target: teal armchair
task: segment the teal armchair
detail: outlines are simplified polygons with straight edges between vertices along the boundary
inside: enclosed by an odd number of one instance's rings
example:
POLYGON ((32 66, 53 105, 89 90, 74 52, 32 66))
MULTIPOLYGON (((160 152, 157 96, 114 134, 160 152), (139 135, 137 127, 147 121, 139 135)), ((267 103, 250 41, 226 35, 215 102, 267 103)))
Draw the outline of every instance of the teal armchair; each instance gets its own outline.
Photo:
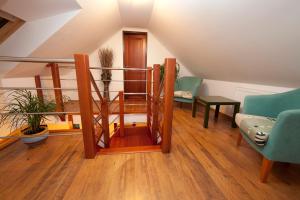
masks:
MULTIPOLYGON (((188 103, 192 104, 192 108, 197 105, 196 104, 195 101, 197 96, 199 95, 199 90, 203 80, 202 78, 194 77, 189 77, 185 76, 187 77, 182 77, 176 80, 174 90, 177 91, 189 91, 192 93, 192 97, 191 99, 179 97, 174 97, 174 101, 184 103, 188 103)), ((192 116, 195 117, 195 112, 192 112, 192 116)), ((194 110, 196 109, 191 109, 194 110)))
POLYGON ((259 146, 252 141, 243 130, 240 129, 241 134, 238 139, 237 143, 239 146, 243 137, 256 151, 257 151, 264 156, 260 177, 262 182, 266 182, 268 174, 272 167, 273 162, 276 161, 291 163, 300 163, 300 89, 296 89, 288 92, 278 94, 254 96, 246 96, 244 104, 244 114, 269 117, 276 120, 273 127, 271 128, 267 142, 264 146, 259 146))

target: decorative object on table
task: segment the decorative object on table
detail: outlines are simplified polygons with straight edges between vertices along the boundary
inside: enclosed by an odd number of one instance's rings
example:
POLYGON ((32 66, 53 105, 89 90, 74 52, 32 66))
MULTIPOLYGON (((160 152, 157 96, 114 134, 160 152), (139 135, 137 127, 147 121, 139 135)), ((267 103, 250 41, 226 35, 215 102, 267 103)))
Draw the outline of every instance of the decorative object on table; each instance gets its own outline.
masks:
POLYGON ((195 77, 191 77, 185 76, 187 77, 182 77, 177 79, 175 83, 174 101, 182 103, 187 103, 192 104, 192 108, 193 112, 192 111, 192 116, 195 117, 195 109, 196 104, 195 100, 199 93, 200 87, 202 83, 203 79, 201 78, 195 77))
MULTIPOLYGON (((161 64, 163 65, 160 65, 160 81, 163 81, 165 69, 165 65, 164 67, 165 64, 161 64)), ((179 75, 180 70, 180 66, 179 63, 176 63, 176 67, 175 80, 177 80, 179 75)))
POLYGON ((239 146, 243 138, 252 147, 258 152, 263 155, 263 159, 260 176, 261 182, 266 182, 268 175, 272 168, 274 161, 300 164, 300 89, 296 89, 288 92, 269 95, 247 96, 244 101, 243 114, 238 114, 236 118, 236 122, 240 129, 240 133, 238 138, 237 145, 239 146))
MULTIPOLYGON (((220 106, 223 105, 233 105, 234 107, 234 109, 232 119, 232 127, 235 128, 237 127, 235 121, 236 114, 239 112, 240 106, 240 102, 227 98, 220 96, 201 96, 197 98, 196 102, 201 104, 205 106, 204 125, 203 123, 204 128, 208 128, 209 114, 210 110, 210 106, 215 105, 216 105, 215 114, 215 119, 217 119, 219 114, 220 106)), ((196 107, 195 105, 193 112, 196 112, 196 107)))
POLYGON ((17 129, 23 127, 21 131, 22 136, 21 139, 25 144, 32 145, 40 142, 47 139, 49 133, 46 125, 42 125, 46 117, 45 112, 54 112, 56 108, 54 101, 42 100, 36 95, 27 90, 15 90, 8 95, 9 103, 2 108, 1 109, 2 114, 0 116, 0 128, 8 123, 10 124, 11 129, 17 129), (39 113, 37 114, 25 114, 27 113, 39 113))
MULTIPOLYGON (((112 49, 106 48, 101 48, 103 49, 99 49, 98 56, 99 54, 99 58, 101 65, 102 68, 112 68, 113 64, 113 61, 114 57, 112 49)), ((110 69, 102 69, 101 78, 102 81, 104 85, 104 97, 108 100, 110 100, 109 90, 109 86, 111 81, 112 74, 110 69)))

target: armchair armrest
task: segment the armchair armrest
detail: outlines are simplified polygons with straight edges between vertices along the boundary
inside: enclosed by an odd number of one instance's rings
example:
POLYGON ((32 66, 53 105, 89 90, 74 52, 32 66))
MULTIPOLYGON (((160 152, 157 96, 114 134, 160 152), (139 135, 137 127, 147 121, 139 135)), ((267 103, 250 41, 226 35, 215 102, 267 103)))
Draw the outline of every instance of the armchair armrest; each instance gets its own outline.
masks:
POLYGON ((269 137, 268 143, 264 148, 263 152, 266 156, 268 158, 274 161, 278 161, 296 163, 300 163, 300 153, 299 155, 300 149, 300 109, 293 110, 288 110, 281 112, 278 116, 277 122, 275 124, 269 137))

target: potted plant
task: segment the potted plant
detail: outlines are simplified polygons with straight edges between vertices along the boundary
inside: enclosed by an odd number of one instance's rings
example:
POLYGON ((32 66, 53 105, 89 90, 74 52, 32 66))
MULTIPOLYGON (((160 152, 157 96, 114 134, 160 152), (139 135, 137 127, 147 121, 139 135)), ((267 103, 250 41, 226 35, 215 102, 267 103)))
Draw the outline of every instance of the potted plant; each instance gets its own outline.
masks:
POLYGON ((10 124, 11 129, 16 129, 21 127, 21 140, 26 144, 31 145, 42 142, 47 138, 49 133, 46 125, 43 125, 46 118, 45 112, 51 112, 55 111, 56 105, 53 101, 45 100, 47 99, 42 100, 36 95, 27 90, 15 90, 8 95, 10 102, 1 109, 3 113, 0 117, 0 127, 8 123, 10 124), (30 114, 32 113, 38 113, 36 114, 30 114))
MULTIPOLYGON (((162 81, 164 77, 165 67, 163 63, 161 66, 160 64, 160 81, 162 81)), ((176 68, 175 79, 176 81, 179 75, 180 67, 179 63, 176 63, 176 68)))
MULTIPOLYGON (((107 48, 106 48, 99 49, 99 53, 98 51, 99 58, 102 68, 112 68, 113 64, 113 53, 112 49, 107 48)), ((102 69, 101 78, 102 81, 104 85, 104 97, 108 100, 110 100, 109 93, 109 87, 111 80, 112 74, 110 69, 102 69)))

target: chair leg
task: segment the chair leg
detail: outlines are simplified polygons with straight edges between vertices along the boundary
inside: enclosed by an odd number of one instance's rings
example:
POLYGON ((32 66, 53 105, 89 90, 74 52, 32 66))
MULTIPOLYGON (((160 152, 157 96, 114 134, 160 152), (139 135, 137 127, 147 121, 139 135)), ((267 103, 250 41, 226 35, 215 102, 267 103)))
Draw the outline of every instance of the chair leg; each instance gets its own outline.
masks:
POLYGON ((240 146, 242 141, 242 134, 240 132, 238 135, 237 142, 237 146, 240 146))
POLYGON ((192 117, 195 118, 196 117, 197 107, 197 103, 194 101, 192 104, 192 117))
POLYGON ((267 180, 269 173, 271 170, 274 162, 265 158, 264 156, 263 158, 262 165, 260 173, 260 178, 261 182, 265 183, 267 180))

